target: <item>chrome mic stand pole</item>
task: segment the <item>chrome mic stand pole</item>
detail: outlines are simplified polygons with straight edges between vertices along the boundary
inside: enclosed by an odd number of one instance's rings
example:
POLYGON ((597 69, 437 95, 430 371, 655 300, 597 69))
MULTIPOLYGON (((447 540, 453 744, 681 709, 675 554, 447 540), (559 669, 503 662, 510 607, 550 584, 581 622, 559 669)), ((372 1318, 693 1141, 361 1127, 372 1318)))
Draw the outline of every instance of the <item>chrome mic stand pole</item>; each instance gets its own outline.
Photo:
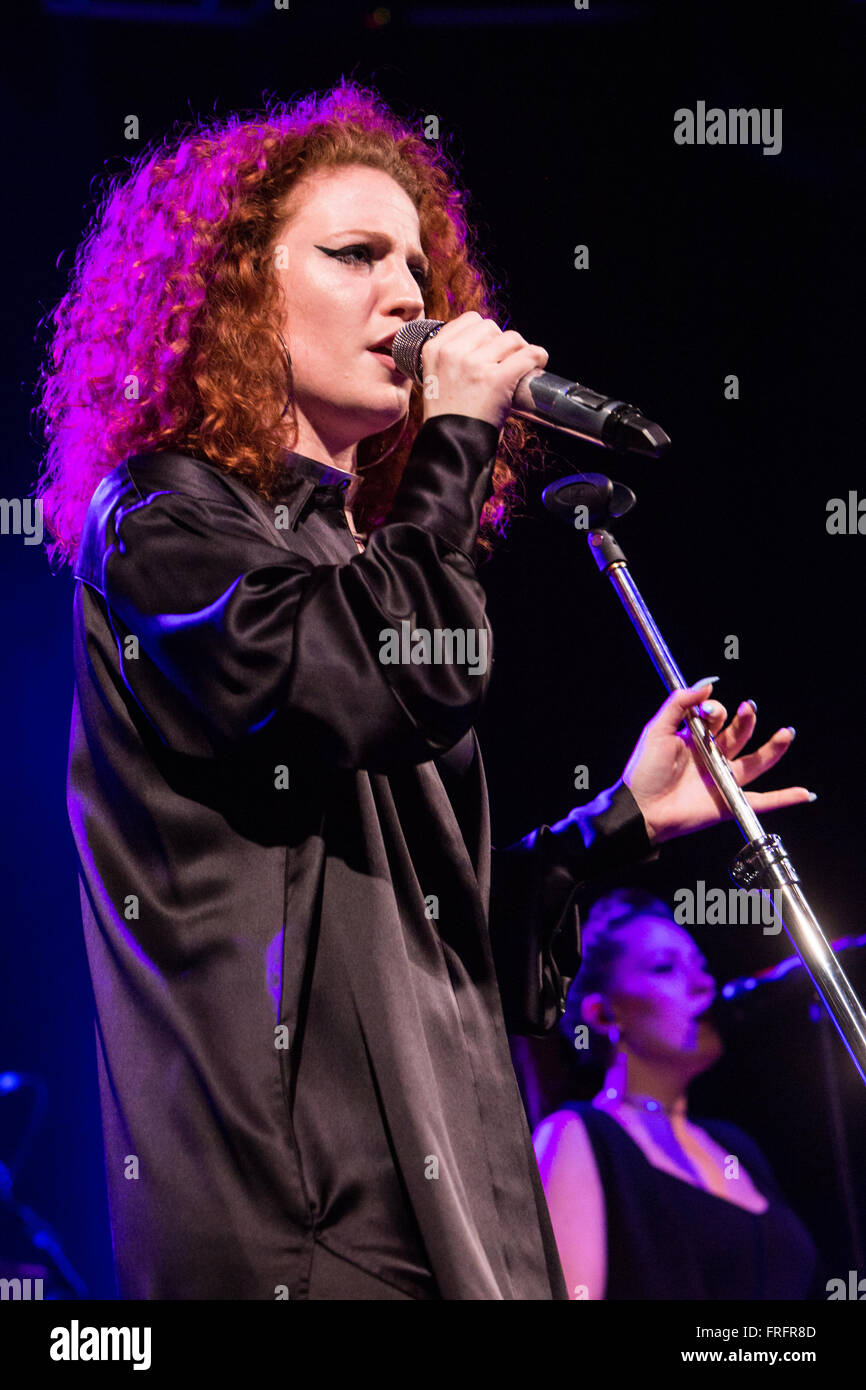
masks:
MULTIPOLYGON (((861 1077, 866 1084, 866 1014, 799 886, 799 879, 777 835, 767 835, 703 719, 691 710, 684 715, 696 752, 728 806, 747 843, 734 860, 729 873, 745 889, 757 888, 772 901, 782 905, 775 910, 837 1029, 861 1077)), ((597 524, 629 511, 635 500, 630 490, 599 474, 582 474, 557 480, 545 488, 541 498, 554 515, 576 529, 578 509, 582 508, 589 523, 587 540, 599 570, 609 578, 668 692, 689 688, 629 571, 626 557, 611 533, 597 524)))

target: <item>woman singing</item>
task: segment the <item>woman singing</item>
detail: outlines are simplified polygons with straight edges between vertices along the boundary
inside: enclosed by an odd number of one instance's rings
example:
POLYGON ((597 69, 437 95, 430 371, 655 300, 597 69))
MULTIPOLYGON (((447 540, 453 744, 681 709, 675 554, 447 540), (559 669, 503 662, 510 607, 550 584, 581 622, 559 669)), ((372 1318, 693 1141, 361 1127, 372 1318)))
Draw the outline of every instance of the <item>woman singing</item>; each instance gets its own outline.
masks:
POLYGON ((815 1246, 808 1232, 786 1202, 761 1151, 750 1137, 727 1121, 691 1119, 688 1112, 688 1084, 719 1060, 723 1046, 712 1014, 715 986, 699 948, 660 900, 625 889, 595 903, 583 928, 583 959, 560 1025, 572 1040, 588 1028, 592 1053, 607 1066, 602 1085, 591 1103, 572 1102, 547 1117, 535 1130, 534 1143, 569 1291, 573 1298, 621 1300, 798 1299, 819 1295, 815 1246))
MULTIPOLYGON (((107 192, 58 310, 43 396, 49 450, 42 491, 57 554, 74 566, 75 689, 67 798, 79 859, 84 930, 97 1007, 97 1049, 115 1262, 124 1299, 563 1299, 567 1296, 505 1035, 555 1027, 576 962, 576 888, 589 873, 656 853, 656 843, 723 818, 679 730, 685 710, 710 694, 707 682, 668 701, 648 725, 624 777, 592 803, 502 851, 491 849, 484 773, 473 722, 489 684, 489 632, 475 560, 503 527, 528 433, 507 411, 516 382, 548 353, 495 323, 491 291, 470 250, 463 197, 444 155, 367 91, 344 83, 323 97, 194 130, 144 157, 107 192), (387 349, 400 325, 423 316, 446 322, 423 349, 424 390, 397 370, 387 349), (430 660, 435 636, 463 636, 451 659, 430 660), (413 660, 393 659, 395 635, 410 633, 413 660)), ((744 782, 777 762, 791 738, 784 730, 736 767, 744 782)), ((719 740, 733 757, 752 733, 755 717, 745 705, 719 740)), ((752 795, 759 808, 808 800, 805 788, 752 795)))

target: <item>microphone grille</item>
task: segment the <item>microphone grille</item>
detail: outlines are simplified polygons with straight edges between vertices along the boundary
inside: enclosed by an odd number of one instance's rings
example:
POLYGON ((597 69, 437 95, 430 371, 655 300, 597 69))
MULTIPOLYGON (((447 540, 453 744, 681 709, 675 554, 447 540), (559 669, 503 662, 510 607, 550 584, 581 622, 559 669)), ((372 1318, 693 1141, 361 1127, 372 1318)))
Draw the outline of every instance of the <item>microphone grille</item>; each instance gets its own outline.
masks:
POLYGON ((391 352, 392 359, 399 370, 419 384, 423 381, 421 353, 424 343, 444 326, 443 321, 419 319, 403 325, 398 331, 393 341, 391 352))

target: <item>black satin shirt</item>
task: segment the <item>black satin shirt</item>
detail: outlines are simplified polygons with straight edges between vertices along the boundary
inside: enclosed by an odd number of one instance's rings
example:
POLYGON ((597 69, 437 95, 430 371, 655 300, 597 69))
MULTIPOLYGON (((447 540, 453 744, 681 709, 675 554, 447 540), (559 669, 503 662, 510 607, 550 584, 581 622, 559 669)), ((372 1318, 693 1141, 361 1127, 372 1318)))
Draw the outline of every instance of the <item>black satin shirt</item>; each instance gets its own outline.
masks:
POLYGON ((74 689, 67 802, 79 858, 83 923, 96 1003, 97 1054, 115 1259, 120 1297, 150 1299, 304 1299, 321 1295, 313 1266, 352 1272, 387 1297, 466 1299, 566 1299, 566 1292, 505 1033, 544 1034, 555 1025, 580 958, 575 889, 582 878, 651 853, 641 813, 622 782, 553 826, 542 826, 505 850, 492 849, 483 765, 472 723, 491 678, 453 662, 389 665, 380 662, 381 633, 409 618, 413 629, 487 629, 484 594, 471 557, 499 434, 488 422, 443 414, 421 427, 388 519, 359 554, 345 518, 345 474, 297 454, 288 454, 285 495, 275 508, 213 464, 175 453, 136 455, 112 471, 93 495, 77 562, 74 602, 74 689))

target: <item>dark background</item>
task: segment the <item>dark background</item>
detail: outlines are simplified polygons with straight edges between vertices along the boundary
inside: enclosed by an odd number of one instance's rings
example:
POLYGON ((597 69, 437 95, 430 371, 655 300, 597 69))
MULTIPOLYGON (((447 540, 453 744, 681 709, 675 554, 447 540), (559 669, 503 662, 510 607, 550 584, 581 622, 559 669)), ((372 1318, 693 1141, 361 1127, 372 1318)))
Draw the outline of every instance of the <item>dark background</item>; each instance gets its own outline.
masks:
MULTIPOLYGON (((490 786, 494 843, 506 844, 612 783, 664 691, 606 580, 600 579, 581 539, 551 522, 537 500, 541 482, 580 468, 605 471, 636 489, 639 505, 619 530, 633 573, 688 680, 719 673, 716 695, 732 712, 743 697, 758 701, 760 736, 790 722, 799 734, 785 761, 758 785, 807 785, 818 802, 765 817, 765 827, 780 834, 829 937, 862 931, 866 862, 863 850, 863 537, 826 534, 827 501, 862 486, 861 319, 863 6, 637 4, 452 7, 395 4, 389 10, 294 0, 286 12, 263 4, 46 3, 3 13, 5 72, 0 96, 5 164, 3 389, 4 495, 32 493, 41 442, 30 417, 40 344, 37 321, 59 298, 99 180, 179 120, 259 107, 266 91, 286 100, 349 75, 376 86, 400 114, 439 115, 442 137, 473 195, 472 217, 517 329, 549 349, 551 370, 636 402, 671 435, 674 449, 665 463, 618 460, 587 444, 548 434, 552 457, 495 558, 482 569, 495 637, 495 679, 479 729, 490 786), (760 146, 675 146, 673 111, 706 106, 783 108, 783 152, 764 156, 760 146), (589 792, 573 791, 573 767, 589 766, 589 792), (139 116, 141 142, 124 141, 124 119, 139 116), (574 246, 589 245, 590 269, 573 269, 574 246), (740 400, 723 399, 727 374, 739 376, 740 400), (739 636, 739 660, 724 659, 726 635, 739 636)), ((17 1183, 17 1195, 52 1222, 93 1297, 112 1294, 90 995, 64 789, 71 688, 70 577, 51 574, 42 548, 1 537, 4 724, 3 1008, 0 1017, 0 1067, 45 1078, 48 1116, 17 1183)), ((836 1276, 855 1266, 830 1141, 826 1080, 802 971, 744 1004, 726 1059, 692 1089, 694 1108, 739 1122, 763 1147, 836 1276)), ((730 887, 726 870, 742 839, 730 825, 673 844, 629 879, 670 900, 678 887, 730 887)), ((720 981, 761 969, 791 953, 789 940, 745 926, 695 928, 720 981)), ((830 1040, 858 1174, 864 1165, 863 1088, 834 1034, 830 1040)), ((544 1041, 541 1063, 554 1094, 591 1095, 593 1079, 574 1072, 565 1042, 544 1041)), ((0 1158, 8 1161, 25 1125, 31 1092, 0 1096, 0 1158)), ((862 989, 865 965, 849 951, 844 966, 862 989)))

